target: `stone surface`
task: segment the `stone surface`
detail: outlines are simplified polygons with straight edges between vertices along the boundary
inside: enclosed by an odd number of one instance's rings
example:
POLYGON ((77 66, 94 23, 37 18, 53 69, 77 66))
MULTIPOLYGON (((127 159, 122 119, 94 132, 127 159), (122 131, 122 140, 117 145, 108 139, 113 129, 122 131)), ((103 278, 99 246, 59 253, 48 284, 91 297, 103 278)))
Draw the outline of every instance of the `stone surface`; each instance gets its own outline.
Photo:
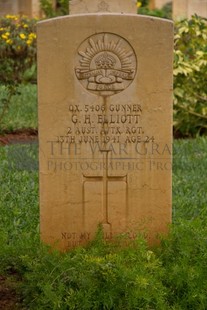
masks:
POLYGON ((179 19, 186 18, 188 14, 187 11, 188 13, 188 0, 178 1, 180 0, 174 0, 173 3, 173 16, 175 19, 179 19))
POLYGON ((40 15, 40 5, 39 0, 19 0, 19 13, 30 17, 39 17, 40 15))
POLYGON ((111 13, 115 12, 122 13, 132 13, 136 14, 137 11, 136 0, 84 0, 71 0, 70 3, 70 14, 91 13, 98 13, 102 12, 111 13))
POLYGON ((0 15, 2 16, 8 14, 17 14, 18 10, 18 6, 16 0, 15 2, 11 0, 0 0, 0 15))
POLYGON ((40 8, 39 0, 0 0, 0 15, 2 16, 8 14, 12 14, 16 15, 20 14, 21 15, 25 15, 31 17, 38 17, 41 15, 40 8))
POLYGON ((98 224, 102 224, 105 239, 111 239, 114 234, 127 233, 129 239, 133 239, 139 231, 146 231, 149 241, 155 242, 157 233, 165 233, 171 220, 171 159, 172 125, 172 70, 173 48, 173 22, 165 20, 130 14, 102 14, 74 15, 40 22, 38 26, 38 80, 39 114, 41 236, 43 241, 63 250, 86 243, 94 237, 98 224))
POLYGON ((173 3, 173 16, 175 19, 190 18, 191 18, 192 15, 196 14, 203 17, 207 18, 207 0, 185 0, 181 1, 177 0, 174 0, 173 3))
POLYGON ((149 3, 149 7, 152 9, 159 8, 157 9, 162 9, 163 6, 170 2, 170 0, 150 0, 149 3))

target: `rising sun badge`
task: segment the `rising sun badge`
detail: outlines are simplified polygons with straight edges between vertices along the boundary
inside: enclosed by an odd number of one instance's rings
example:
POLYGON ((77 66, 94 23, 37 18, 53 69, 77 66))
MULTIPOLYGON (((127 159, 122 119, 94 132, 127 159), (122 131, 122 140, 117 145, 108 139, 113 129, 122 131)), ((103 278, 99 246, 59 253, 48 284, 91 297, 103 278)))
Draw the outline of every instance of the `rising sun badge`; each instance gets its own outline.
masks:
POLYGON ((89 91, 98 95, 108 96, 116 94, 126 89, 133 81, 136 73, 137 63, 135 53, 130 44, 123 38, 117 35, 109 33, 99 33, 88 38, 79 46, 78 53, 77 65, 75 69, 76 76, 83 86, 89 91))

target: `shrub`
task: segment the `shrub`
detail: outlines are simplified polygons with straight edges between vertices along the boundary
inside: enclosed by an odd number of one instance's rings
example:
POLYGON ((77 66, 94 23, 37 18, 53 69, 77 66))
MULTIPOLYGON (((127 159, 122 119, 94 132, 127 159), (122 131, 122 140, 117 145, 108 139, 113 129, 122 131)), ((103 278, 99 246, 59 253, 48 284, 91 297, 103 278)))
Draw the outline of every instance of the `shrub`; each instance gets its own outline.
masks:
POLYGON ((141 0, 143 1, 138 1, 137 4, 138 10, 138 14, 144 15, 148 15, 156 17, 171 19, 172 17, 172 2, 168 1, 170 2, 166 4, 161 8, 163 9, 154 8, 156 9, 150 9, 149 6, 149 0, 141 0))
POLYGON ((65 15, 69 14, 69 0, 58 0, 56 4, 56 8, 53 4, 53 0, 40 0, 40 2, 41 8, 45 16, 45 17, 49 18, 58 16, 65 15))
POLYGON ((189 20, 186 19, 176 23, 175 32, 174 69, 174 126, 175 132, 178 132, 185 136, 189 136, 193 137, 200 134, 207 134, 207 75, 207 47, 206 43, 207 37, 207 20, 204 19, 195 15, 189 20))
POLYGON ((5 91, 3 95, 0 99, 0 122, 1 126, 5 115, 10 105, 11 101, 14 96, 19 94, 18 85, 23 82, 30 82, 36 80, 36 19, 29 19, 25 17, 21 17, 12 15, 7 15, 0 19, 0 83, 5 85, 5 91))
POLYGON ((158 251, 161 253, 159 257, 162 262, 162 266, 164 270, 163 285, 167 290, 167 300, 169 307, 168 309, 195 309, 204 310, 207 306, 207 297, 206 293, 207 285, 207 252, 206 235, 207 231, 206 227, 206 219, 203 221, 199 219, 189 221, 181 220, 173 227, 167 239, 163 241, 162 246, 158 251))
POLYGON ((31 19, 24 17, 20 17, 12 15, 7 15, 0 19, 0 80, 3 84, 7 84, 13 82, 19 83, 25 81, 30 81, 35 78, 36 68, 36 19, 31 19))

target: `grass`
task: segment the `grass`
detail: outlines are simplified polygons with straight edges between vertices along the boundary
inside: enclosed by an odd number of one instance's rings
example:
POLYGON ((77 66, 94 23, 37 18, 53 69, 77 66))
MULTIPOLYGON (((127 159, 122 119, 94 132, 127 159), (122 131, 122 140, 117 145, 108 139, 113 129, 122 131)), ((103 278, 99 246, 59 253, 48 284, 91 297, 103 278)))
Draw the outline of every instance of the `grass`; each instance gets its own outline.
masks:
POLYGON ((173 179, 173 214, 174 222, 180 219, 185 219, 192 220, 198 218, 207 218, 207 175, 206 171, 207 167, 207 138, 203 137, 193 140, 176 140, 174 143, 174 156, 173 179))
MULTIPOLYGON (((17 88, 20 94, 13 96, 10 103, 5 115, 1 121, 0 126, 0 131, 4 131, 11 132, 17 129, 32 128, 37 128, 37 86, 30 84, 22 84, 17 88)), ((0 86, 0 103, 3 98, 7 98, 7 94, 5 86, 0 86)), ((0 114, 1 116, 2 107, 0 104, 0 114)))
POLYGON ((173 191, 173 223, 169 236, 162 240, 160 248, 149 248, 141 237, 126 249, 120 246, 119 242, 110 245, 104 242, 99 231, 96 240, 86 248, 77 249, 65 254, 48 251, 48 248, 39 242, 38 178, 37 144, 8 146, 0 148, 0 253, 0 273, 11 279, 22 298, 21 309, 76 309, 80 310, 91 309, 112 309, 116 310, 145 309, 170 309, 174 310, 183 309, 207 310, 207 193, 207 137, 193 140, 179 140, 174 142, 173 191))

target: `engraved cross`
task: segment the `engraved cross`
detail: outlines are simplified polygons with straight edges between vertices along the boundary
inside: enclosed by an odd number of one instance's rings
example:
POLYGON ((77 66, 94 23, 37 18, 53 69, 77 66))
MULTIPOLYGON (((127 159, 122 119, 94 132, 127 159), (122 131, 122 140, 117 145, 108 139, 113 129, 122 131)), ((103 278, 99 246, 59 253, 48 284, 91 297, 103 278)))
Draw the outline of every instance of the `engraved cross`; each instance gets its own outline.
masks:
POLYGON ((127 184, 127 174, 122 176, 110 176, 108 172, 108 162, 109 162, 108 158, 109 152, 112 150, 107 150, 104 149, 100 150, 103 155, 103 175, 101 176, 92 176, 84 175, 83 173, 83 201, 85 201, 84 192, 84 186, 85 182, 95 182, 99 181, 103 182, 103 197, 102 202, 104 214, 103 215, 103 220, 102 224, 106 224, 110 225, 109 221, 109 217, 108 213, 109 203, 108 199, 109 195, 108 188, 108 183, 112 181, 112 182, 115 181, 115 182, 120 181, 124 182, 123 181, 127 184))

